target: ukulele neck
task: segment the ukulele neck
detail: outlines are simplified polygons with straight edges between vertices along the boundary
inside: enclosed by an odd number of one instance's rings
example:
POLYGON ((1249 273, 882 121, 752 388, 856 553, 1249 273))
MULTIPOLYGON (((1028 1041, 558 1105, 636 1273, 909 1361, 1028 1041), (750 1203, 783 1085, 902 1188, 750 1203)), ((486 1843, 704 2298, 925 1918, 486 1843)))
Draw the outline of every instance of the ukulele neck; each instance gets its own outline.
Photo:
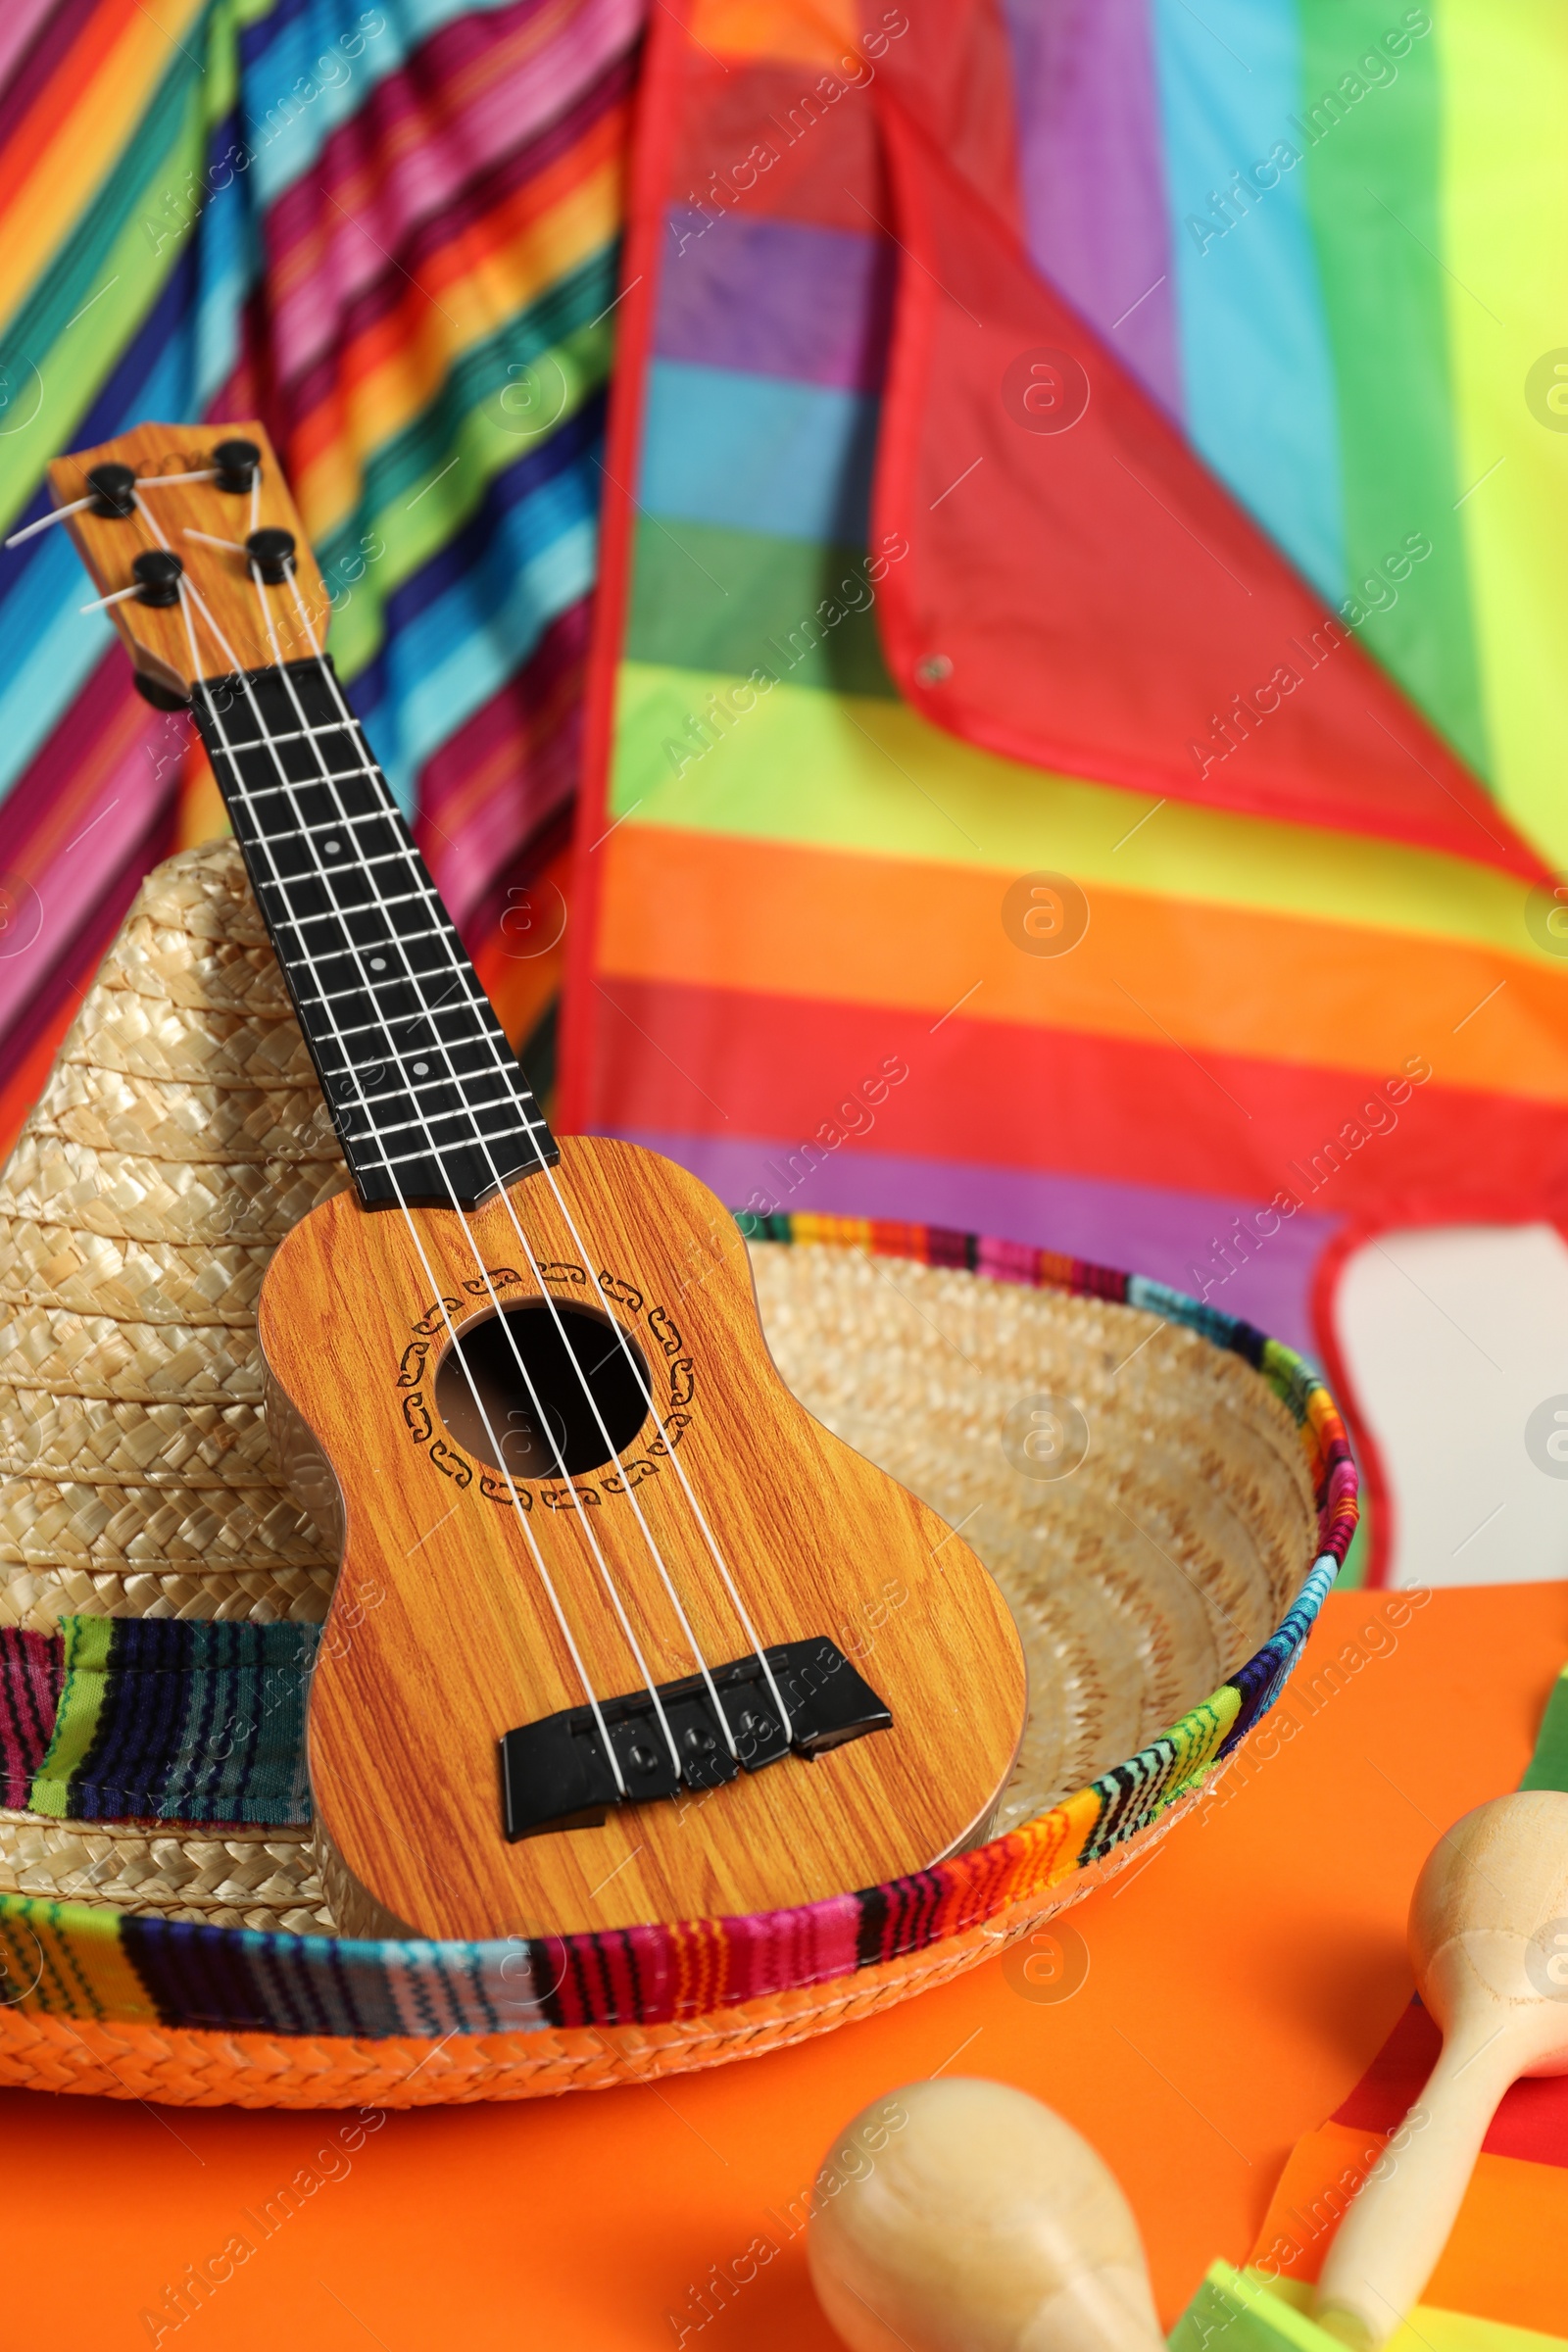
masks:
POLYGON ((469 1206, 559 1157, 554 1139, 356 718, 325 657, 198 682, 192 708, 363 1206, 469 1206))

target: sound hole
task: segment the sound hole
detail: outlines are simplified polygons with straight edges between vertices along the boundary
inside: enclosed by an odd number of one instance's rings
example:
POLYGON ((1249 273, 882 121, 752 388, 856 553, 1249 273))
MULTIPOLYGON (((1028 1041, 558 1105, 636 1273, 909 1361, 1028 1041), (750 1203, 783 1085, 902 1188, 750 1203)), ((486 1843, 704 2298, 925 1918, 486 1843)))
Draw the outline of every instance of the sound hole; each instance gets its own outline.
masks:
POLYGON ((443 1421, 464 1447, 477 1458, 521 1480, 582 1475, 606 1464, 632 1443, 649 1415, 647 1360, 629 1333, 625 1348, 607 1316, 579 1305, 531 1299, 471 1325, 446 1352, 436 1374, 435 1396, 443 1421), (474 1388, 484 1407, 483 1417, 475 1404, 474 1388))

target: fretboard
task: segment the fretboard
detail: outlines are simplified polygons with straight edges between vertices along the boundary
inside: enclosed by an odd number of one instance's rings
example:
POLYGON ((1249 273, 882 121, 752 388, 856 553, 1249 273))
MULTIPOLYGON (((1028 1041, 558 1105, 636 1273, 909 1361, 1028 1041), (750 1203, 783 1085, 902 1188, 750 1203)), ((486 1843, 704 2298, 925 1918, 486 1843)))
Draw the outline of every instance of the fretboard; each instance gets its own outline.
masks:
POLYGON ((559 1156, 550 1131, 366 739, 324 665, 310 662, 201 683, 191 703, 358 1192, 366 1207, 470 1204, 559 1156))

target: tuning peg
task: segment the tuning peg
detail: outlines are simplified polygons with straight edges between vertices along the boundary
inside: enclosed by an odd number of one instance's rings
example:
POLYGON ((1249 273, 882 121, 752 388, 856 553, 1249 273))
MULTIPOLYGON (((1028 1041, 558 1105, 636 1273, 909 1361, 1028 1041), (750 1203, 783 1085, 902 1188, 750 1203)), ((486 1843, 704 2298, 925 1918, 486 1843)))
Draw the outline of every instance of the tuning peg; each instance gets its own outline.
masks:
POLYGON ((264 582, 273 585, 284 583, 295 569, 296 539, 289 530, 277 527, 265 527, 251 532, 244 544, 264 582))
POLYGON ((91 497, 91 511, 100 515, 126 519, 134 514, 137 476, 131 466, 109 461, 93 468, 86 477, 91 497))
POLYGON ((863 2111, 838 2135, 825 2162, 807 2242, 810 2275, 824 2312, 852 2352, 1164 2352, 1136 2222, 1108 2167, 1073 2129, 1033 2097, 998 2082, 961 2079, 914 2082, 863 2111))
POLYGON ((218 488, 234 495, 247 494, 251 491, 256 473, 261 464, 262 454, 257 444, 247 439, 231 438, 219 443, 212 453, 218 488))
POLYGON ((172 607, 179 602, 179 586, 184 570, 183 563, 176 554, 162 548, 143 550, 133 560, 132 572, 137 585, 140 603, 156 608, 172 607))

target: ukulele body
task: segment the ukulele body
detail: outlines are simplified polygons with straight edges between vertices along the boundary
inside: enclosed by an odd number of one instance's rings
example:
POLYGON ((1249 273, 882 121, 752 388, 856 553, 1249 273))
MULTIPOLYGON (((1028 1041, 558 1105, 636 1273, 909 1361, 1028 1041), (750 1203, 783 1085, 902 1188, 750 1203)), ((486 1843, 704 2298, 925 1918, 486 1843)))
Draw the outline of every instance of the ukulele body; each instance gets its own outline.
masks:
POLYGON ((934 1512, 813 1421, 779 1379, 763 1341, 744 1240, 713 1195, 669 1161, 616 1141, 554 1140, 323 648, 329 600, 267 432, 249 424, 142 427, 50 466, 52 495, 153 700, 192 709, 356 1187, 311 1212, 274 1253, 259 1306, 272 1433, 307 1508, 340 1540, 341 1568, 309 1700, 310 1771, 327 1891, 344 1929, 478 1940, 755 1912, 850 1891, 924 1866, 982 1833, 1014 1762, 1026 1709, 1022 1650, 998 1588, 934 1512))
POLYGON ((713 1194, 668 1160, 613 1139, 562 1138, 555 1181, 536 1173, 471 1210, 365 1210, 347 1191, 311 1212, 278 1248, 263 1291, 259 1324, 281 1448, 304 1501, 341 1528, 342 1565, 309 1700, 310 1776, 328 1890, 346 1931, 471 1939, 575 1932, 784 1908, 919 1870, 981 1835, 1014 1762, 1027 1703, 1022 1649, 1001 1592, 979 1560, 932 1510, 814 1420, 784 1385, 765 1348, 744 1238, 713 1194), (892 1723, 808 1758, 793 1752, 714 1787, 606 1807, 597 1821, 507 1838, 499 1746, 507 1733, 584 1706, 584 1676, 603 1702, 645 1689, 627 1627, 659 1687, 698 1672, 743 1660, 754 1651, 678 1472, 685 1477, 761 1645, 831 1641, 891 1713, 892 1723), (545 1331, 544 1291, 614 1359, 624 1353, 602 1320, 601 1294, 645 1363, 658 1419, 620 1398, 615 1451, 567 1480, 522 1438, 506 1451, 512 1476, 484 1458, 500 1426, 483 1431, 452 1345, 494 1366, 498 1301, 516 1333, 545 1331), (656 1547, 686 1615, 685 1629, 653 1558, 656 1547), (559 1613, 526 1538, 524 1517, 542 1553, 559 1613))

